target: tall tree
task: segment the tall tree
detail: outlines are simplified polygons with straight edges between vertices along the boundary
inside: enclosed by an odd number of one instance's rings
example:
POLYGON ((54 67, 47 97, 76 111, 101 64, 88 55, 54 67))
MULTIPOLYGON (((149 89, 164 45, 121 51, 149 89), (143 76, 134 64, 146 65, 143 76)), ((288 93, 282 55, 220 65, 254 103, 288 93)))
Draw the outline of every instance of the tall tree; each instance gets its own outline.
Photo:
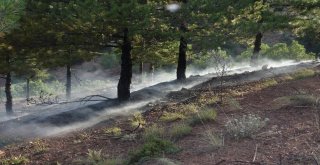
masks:
POLYGON ((5 66, 4 68, 0 69, 0 74, 4 74, 5 76, 5 85, 6 103, 5 105, 7 114, 9 114, 9 115, 13 113, 12 104, 12 95, 11 91, 12 75, 12 58, 10 54, 11 52, 11 46, 5 43, 4 39, 5 39, 7 34, 9 34, 12 30, 18 26, 18 22, 24 9, 24 1, 22 0, 5 0, 0 2, 0 55, 2 58, 1 62, 3 62, 1 66, 5 66))

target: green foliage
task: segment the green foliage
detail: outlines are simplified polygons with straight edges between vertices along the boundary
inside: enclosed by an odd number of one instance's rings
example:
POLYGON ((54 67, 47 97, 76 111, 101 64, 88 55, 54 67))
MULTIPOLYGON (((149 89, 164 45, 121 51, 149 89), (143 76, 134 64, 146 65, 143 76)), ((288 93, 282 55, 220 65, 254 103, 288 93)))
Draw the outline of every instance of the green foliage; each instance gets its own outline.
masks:
POLYGON ((213 149, 217 149, 223 146, 224 146, 224 138, 223 136, 216 133, 212 130, 206 130, 203 134, 204 140, 203 138, 204 142, 206 142, 209 146, 209 147, 213 149))
POLYGON ((165 136, 165 128, 156 124, 154 124, 146 128, 143 135, 143 139, 146 141, 153 140, 151 139, 158 138, 164 138, 165 136))
POLYGON ((200 111, 190 119, 190 124, 193 125, 202 124, 207 122, 211 122, 215 121, 217 114, 216 110, 212 109, 205 109, 200 111))
POLYGON ((316 74, 316 72, 314 70, 310 69, 303 69, 301 70, 300 70, 292 74, 291 75, 292 78, 296 80, 299 79, 301 79, 315 76, 316 74))
MULTIPOLYGON (((289 46, 285 43, 278 43, 272 46, 270 46, 266 44, 262 44, 260 53, 262 58, 263 57, 275 60, 288 59, 300 61, 299 60, 315 59, 315 54, 311 53, 307 53, 306 50, 303 45, 300 44, 296 41, 292 41, 292 42, 289 46)), ((253 54, 253 50, 254 49, 250 48, 245 51, 241 53, 241 55, 237 57, 237 61, 245 60, 249 60, 253 54)))
POLYGON ((160 118, 161 121, 167 122, 171 122, 183 119, 187 118, 186 117, 184 114, 176 112, 164 112, 162 116, 160 118))
POLYGON ((194 62, 196 67, 204 69, 204 68, 211 67, 215 67, 218 65, 222 65, 226 62, 230 60, 230 56, 228 55, 226 51, 222 50, 219 46, 218 49, 205 52, 201 53, 198 54, 195 58, 194 62))
POLYGON ((129 164, 133 164, 138 162, 142 159, 158 156, 162 155, 160 154, 170 153, 174 153, 179 151, 177 147, 175 147, 173 143, 169 141, 160 139, 161 138, 154 138, 149 140, 145 143, 138 149, 137 150, 130 153, 130 157, 128 163, 129 164))
POLYGON ((23 156, 19 155, 20 156, 14 156, 10 158, 5 159, 1 159, 0 162, 1 165, 23 165, 29 163, 29 159, 23 156))
POLYGON ((309 107, 315 106, 315 107, 319 106, 319 102, 318 98, 312 95, 306 94, 297 94, 295 95, 285 96, 277 98, 272 102, 272 106, 277 109, 286 106, 311 106, 309 107))
POLYGON ((138 125, 143 126, 147 123, 146 122, 141 113, 142 112, 138 112, 134 113, 132 118, 130 120, 132 128, 133 126, 134 128, 140 126, 138 125))
POLYGON ((263 81, 258 85, 260 86, 258 87, 265 88, 277 85, 279 83, 274 79, 268 79, 263 81))
POLYGON ((171 128, 169 132, 169 136, 174 140, 176 140, 190 134, 192 130, 192 127, 185 123, 176 123, 178 124, 174 124, 171 128))
POLYGON ((0 37, 1 39, 5 32, 6 33, 10 32, 12 30, 17 27, 18 23, 19 18, 20 20, 21 14, 22 14, 25 7, 25 1, 23 0, 1 0, 0 3, 0 37))
POLYGON ((114 67, 119 65, 120 63, 120 58, 119 58, 120 56, 114 53, 108 52, 106 53, 105 53, 99 58, 101 58, 100 63, 104 69, 107 69, 114 68, 114 67))
POLYGON ((121 133, 121 128, 117 127, 110 127, 112 128, 108 128, 104 129, 104 131, 107 135, 116 136, 120 136, 122 132, 121 133))
POLYGON ((226 128, 227 134, 231 136, 233 138, 238 139, 242 138, 251 137, 267 124, 267 121, 270 119, 264 119, 264 120, 257 116, 252 114, 248 114, 250 115, 244 115, 241 117, 228 120, 228 121, 225 126, 226 128))

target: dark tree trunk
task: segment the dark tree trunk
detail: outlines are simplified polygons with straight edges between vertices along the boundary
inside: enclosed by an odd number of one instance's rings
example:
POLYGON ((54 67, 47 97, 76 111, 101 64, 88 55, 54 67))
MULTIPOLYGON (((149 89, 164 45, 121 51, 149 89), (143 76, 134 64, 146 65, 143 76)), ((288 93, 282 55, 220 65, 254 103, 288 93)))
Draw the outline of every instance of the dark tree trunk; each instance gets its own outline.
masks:
POLYGON ((30 99, 30 78, 27 78, 26 83, 26 100, 29 101, 30 99))
POLYGON ((12 81, 11 83, 12 79, 11 81, 11 72, 8 72, 6 75, 5 89, 6 99, 5 108, 6 106, 6 112, 8 115, 12 115, 13 113, 12 104, 12 100, 11 85, 12 81))
POLYGON ((255 39, 254 46, 253 54, 251 58, 251 65, 255 65, 259 56, 259 55, 261 48, 262 38, 263 36, 261 32, 260 32, 256 35, 255 39))
POLYGON ((69 62, 66 67, 67 70, 66 75, 66 96, 67 100, 70 100, 71 98, 71 66, 69 62))
POLYGON ((182 80, 186 79, 186 74, 185 76, 186 68, 186 56, 187 46, 187 42, 183 36, 182 35, 180 39, 179 52, 178 62, 177 73, 177 80, 182 80))
POLYGON ((118 85, 118 97, 119 101, 126 101, 130 99, 130 87, 132 75, 132 68, 131 49, 132 49, 131 42, 130 42, 128 34, 129 32, 127 28, 125 28, 123 32, 124 33, 123 40, 123 44, 121 48, 122 49, 121 62, 121 68, 120 79, 118 85))
POLYGON ((145 63, 141 62, 139 64, 139 72, 140 78, 140 82, 143 82, 143 76, 144 64, 145 63))

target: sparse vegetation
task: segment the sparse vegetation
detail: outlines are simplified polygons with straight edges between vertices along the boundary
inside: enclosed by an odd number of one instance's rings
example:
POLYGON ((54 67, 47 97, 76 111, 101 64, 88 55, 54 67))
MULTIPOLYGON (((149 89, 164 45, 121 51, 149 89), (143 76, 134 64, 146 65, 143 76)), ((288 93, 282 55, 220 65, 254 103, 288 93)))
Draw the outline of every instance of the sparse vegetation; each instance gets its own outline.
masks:
POLYGON ((139 126, 141 127, 145 125, 146 123, 146 122, 141 113, 139 112, 135 113, 134 113, 132 118, 130 119, 131 125, 134 129, 135 128, 139 126))
POLYGON ((191 133, 192 129, 193 128, 185 123, 176 123, 178 124, 174 124, 170 129, 169 135, 171 139, 175 140, 183 137, 191 133))
POLYGON ((180 105, 182 106, 181 109, 184 115, 186 115, 193 114, 198 112, 200 107, 198 105, 194 104, 190 103, 192 104, 180 105))
POLYGON ((154 124, 146 128, 143 135, 143 139, 146 141, 149 141, 150 139, 159 138, 164 138, 165 136, 165 131, 164 127, 160 126, 156 124, 154 124))
POLYGON ((268 80, 263 80, 265 81, 261 82, 260 86, 261 88, 265 88, 273 86, 278 84, 278 82, 274 79, 266 79, 268 80))
POLYGON ((299 79, 307 78, 308 77, 312 77, 316 75, 316 72, 314 70, 310 69, 303 69, 301 70, 300 70, 292 74, 291 77, 296 80, 299 79))
POLYGON ((217 149, 223 146, 224 146, 224 136, 221 134, 214 133, 216 132, 214 131, 209 129, 207 130, 203 133, 204 138, 203 140, 211 147, 209 148, 216 149, 217 149))
POLYGON ((176 112, 164 112, 162 116, 160 118, 161 121, 167 122, 171 122, 183 119, 187 118, 186 117, 184 114, 176 112))
POLYGON ((133 164, 140 161, 142 159, 149 158, 157 156, 160 156, 161 154, 170 153, 174 153, 179 151, 179 150, 177 147, 176 148, 172 142, 158 138, 152 138, 146 142, 138 149, 130 154, 130 158, 129 159, 128 164, 133 164))
POLYGON ((14 156, 10 158, 5 159, 1 159, 0 162, 1 165, 23 165, 28 163, 29 161, 29 159, 24 156, 18 155, 20 156, 14 156))
POLYGON ((34 140, 36 141, 30 142, 30 143, 32 146, 34 150, 37 154, 40 154, 47 151, 48 149, 47 144, 39 139, 34 140))
POLYGON ((198 113, 193 116, 192 117, 190 120, 190 124, 193 125, 201 124, 207 122, 213 122, 216 118, 217 114, 216 110, 212 109, 205 109, 198 112, 198 113))
POLYGON ((118 165, 123 164, 123 160, 119 159, 108 159, 102 154, 102 150, 94 150, 88 149, 87 157, 86 158, 73 161, 73 164, 78 164, 95 165, 118 165))
POLYGON ((107 135, 114 136, 120 136, 121 134, 121 130, 122 132, 121 128, 117 127, 111 127, 109 128, 105 128, 104 130, 107 135))
POLYGON ((262 119, 262 118, 252 114, 248 114, 250 115, 243 115, 242 117, 238 118, 231 119, 225 124, 226 130, 228 135, 236 139, 251 137, 267 124, 268 119, 262 119))

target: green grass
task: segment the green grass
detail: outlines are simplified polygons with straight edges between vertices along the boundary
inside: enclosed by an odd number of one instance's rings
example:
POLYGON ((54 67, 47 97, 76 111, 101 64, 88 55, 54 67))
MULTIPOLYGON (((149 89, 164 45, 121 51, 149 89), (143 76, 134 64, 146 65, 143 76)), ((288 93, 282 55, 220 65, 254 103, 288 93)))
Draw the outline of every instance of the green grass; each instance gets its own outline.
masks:
POLYGON ((135 128, 139 126, 139 123, 141 127, 142 126, 146 124, 146 122, 141 113, 139 112, 136 113, 132 115, 134 116, 130 119, 131 125, 134 129, 135 128))
POLYGON ((94 150, 88 149, 87 157, 82 159, 76 160, 73 161, 72 164, 76 164, 83 165, 83 164, 90 165, 116 165, 123 164, 124 162, 123 160, 119 159, 108 159, 102 154, 101 150, 94 150))
POLYGON ((262 88, 265 88, 277 85, 279 83, 274 79, 268 79, 264 81, 260 84, 261 89, 262 88))
POLYGON ((105 128, 104 131, 107 135, 114 136, 120 136, 122 132, 120 131, 122 131, 121 128, 117 127, 112 127, 110 128, 105 128))
POLYGON ((192 127, 184 123, 176 123, 178 124, 174 124, 171 128, 169 132, 169 135, 171 139, 176 140, 185 136, 189 135, 191 133, 192 129, 192 127))
POLYGON ((316 72, 314 70, 310 69, 303 69, 301 70, 300 70, 292 74, 291 77, 295 80, 306 78, 315 76, 316 74, 316 72))
POLYGON ((185 119, 186 117, 184 114, 175 112, 164 112, 164 114, 160 117, 160 121, 167 122, 173 122, 178 120, 185 119))
POLYGON ((224 137, 221 135, 216 134, 213 130, 207 130, 203 133, 204 139, 203 139, 209 147, 213 149, 217 149, 223 146, 224 146, 224 137))
POLYGON ((300 94, 296 95, 286 96, 280 97, 278 98, 273 101, 271 106, 272 106, 277 109, 282 107, 285 106, 291 105, 292 106, 318 106, 319 102, 318 98, 315 97, 315 96, 307 94, 300 94))
POLYGON ((151 139, 142 145, 141 147, 134 151, 130 153, 128 164, 134 164, 138 162, 143 159, 155 157, 159 156, 166 153, 175 153, 179 151, 179 150, 172 142, 158 138, 155 138, 151 139))
POLYGON ((226 123, 225 127, 228 135, 233 138, 238 139, 242 138, 251 137, 266 125, 269 119, 262 119, 261 117, 251 114, 247 115, 244 115, 240 117, 232 119, 231 119, 226 123))
POLYGON ((10 158, 5 159, 1 159, 0 162, 1 165, 21 165, 29 163, 29 159, 23 156, 19 155, 20 156, 14 156, 10 158))
POLYGON ((205 109, 198 112, 198 113, 193 116, 190 120, 190 124, 193 125, 201 124, 209 122, 213 122, 216 118, 217 114, 215 110, 213 109, 205 109))
POLYGON ((156 124, 154 124, 146 128, 143 135, 143 139, 146 141, 151 140, 149 139, 160 138, 164 138, 165 136, 165 131, 164 127, 160 126, 156 124))

